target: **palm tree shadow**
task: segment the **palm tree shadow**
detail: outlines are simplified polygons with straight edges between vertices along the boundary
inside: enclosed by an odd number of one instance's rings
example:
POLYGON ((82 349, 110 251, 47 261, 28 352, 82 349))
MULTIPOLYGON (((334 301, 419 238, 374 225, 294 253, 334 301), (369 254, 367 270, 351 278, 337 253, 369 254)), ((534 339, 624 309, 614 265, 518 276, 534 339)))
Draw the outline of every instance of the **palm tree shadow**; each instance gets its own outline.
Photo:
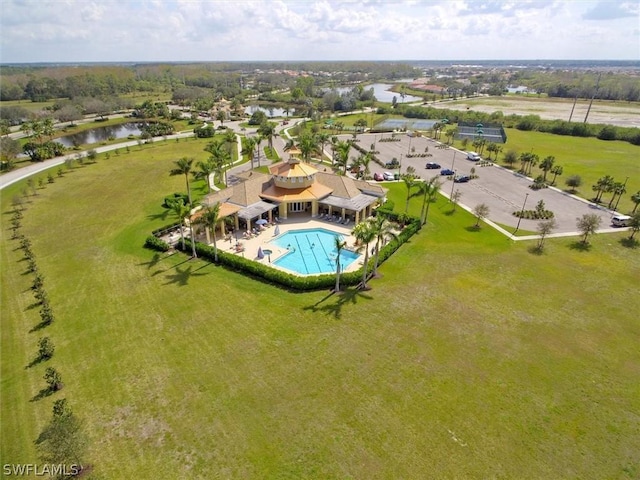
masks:
POLYGON ((170 211, 169 209, 164 209, 162 212, 148 215, 147 218, 150 220, 158 220, 158 219, 162 220, 166 220, 167 216, 169 215, 170 211))
POLYGON ((188 285, 189 279, 196 276, 203 276, 208 274, 206 273, 196 273, 200 270, 208 266, 210 264, 204 264, 198 268, 193 271, 193 265, 190 265, 186 268, 181 268, 178 264, 176 267, 176 271, 174 274, 170 274, 165 277, 169 280, 163 285, 168 285, 173 283, 180 286, 184 286, 188 285))
POLYGON ((337 319, 341 319, 343 306, 350 303, 355 305, 360 297, 361 298, 369 300, 373 299, 370 295, 366 295, 365 291, 355 288, 350 288, 338 294, 331 293, 312 305, 303 308, 303 310, 310 310, 316 312, 330 313, 337 319), (331 298, 335 301, 322 305, 320 305, 331 298))
POLYGON ((481 231, 481 226, 477 225, 474 224, 474 225, 466 227, 464 228, 469 232, 476 233, 481 231))
POLYGON ((47 397, 53 394, 54 390, 48 387, 40 390, 35 396, 30 399, 30 402, 35 402, 47 397))
POLYGON ((149 270, 150 269, 156 266, 159 262, 163 260, 171 257, 171 255, 167 255, 163 256, 159 252, 155 252, 152 258, 147 262, 143 262, 137 265, 142 266, 147 265, 149 270))

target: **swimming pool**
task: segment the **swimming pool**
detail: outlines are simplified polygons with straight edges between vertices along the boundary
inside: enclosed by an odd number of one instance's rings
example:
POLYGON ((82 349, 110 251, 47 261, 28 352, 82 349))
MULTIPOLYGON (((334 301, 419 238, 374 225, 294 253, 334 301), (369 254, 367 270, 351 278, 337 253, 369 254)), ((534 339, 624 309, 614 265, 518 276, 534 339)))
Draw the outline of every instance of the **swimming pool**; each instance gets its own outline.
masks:
MULTIPOLYGON (((336 261, 335 239, 336 235, 342 240, 343 236, 335 232, 320 228, 288 231, 272 241, 279 247, 287 249, 288 252, 273 262, 277 266, 299 274, 311 274, 334 273, 336 268, 336 261)), ((360 255, 351 251, 342 249, 340 256, 341 269, 343 270, 357 259, 360 255)))

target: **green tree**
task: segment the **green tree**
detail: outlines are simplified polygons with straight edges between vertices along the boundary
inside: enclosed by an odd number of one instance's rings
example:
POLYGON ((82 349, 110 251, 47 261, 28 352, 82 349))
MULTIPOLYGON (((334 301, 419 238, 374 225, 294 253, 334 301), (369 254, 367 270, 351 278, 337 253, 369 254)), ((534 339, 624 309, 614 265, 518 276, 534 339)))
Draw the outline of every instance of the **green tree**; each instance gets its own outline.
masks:
POLYGON ((627 192, 625 183, 620 182, 614 182, 614 184, 612 185, 610 190, 613 194, 608 205, 608 208, 612 208, 612 206, 616 198, 616 197, 620 198, 627 192))
POLYGON ((243 147, 241 153, 248 156, 250 160, 251 164, 251 169, 255 168, 254 167, 254 160, 256 149, 256 139, 252 137, 244 137, 242 140, 243 147))
POLYGON ((503 159, 504 163, 506 163, 509 167, 513 167, 513 165, 517 162, 518 158, 518 156, 517 152, 513 150, 510 150, 504 153, 503 159))
POLYGON ((537 251, 542 251, 544 247, 545 238, 557 227, 556 221, 552 217, 552 219, 543 220, 538 223, 537 229, 539 236, 537 247, 537 251))
POLYGON ((417 186, 418 183, 415 176, 413 174, 407 173, 401 177, 407 190, 405 210, 404 214, 408 212, 410 198, 413 196, 412 189, 417 186))
POLYGON ((185 223, 185 219, 188 215, 190 211, 189 207, 185 205, 182 199, 178 198, 178 199, 166 201, 169 206, 170 210, 178 220, 180 223, 180 230, 182 249, 183 251, 185 248, 184 231, 185 223))
POLYGON ((53 415, 50 421, 44 428, 35 442, 39 458, 44 463, 58 465, 64 465, 69 468, 73 465, 80 466, 83 462, 88 443, 82 422, 75 416, 68 405, 66 399, 55 400, 53 407, 53 415))
POLYGON ((486 218, 489 214, 489 208, 486 204, 482 203, 475 206, 474 210, 474 214, 477 218, 477 219, 475 226, 477 228, 481 227, 480 226, 480 221, 486 218))
POLYGON ((342 240, 340 236, 336 235, 334 238, 334 248, 336 252, 336 281, 334 289, 334 293, 340 292, 340 285, 341 263, 341 254, 342 250, 346 247, 347 243, 346 241, 342 240))
POLYGON ((588 240, 589 236, 596 233, 601 223, 601 218, 596 214, 584 214, 583 216, 577 219, 577 229, 581 232, 582 236, 582 242, 584 245, 588 244, 588 240))
POLYGON ((396 238, 396 235, 393 229, 393 224, 387 220, 384 215, 378 215, 370 220, 371 227, 375 235, 376 244, 375 245, 375 250, 374 263, 373 276, 378 276, 378 267, 380 250, 383 243, 392 238, 396 238))
POLYGON ((41 337, 38 342, 38 360, 46 360, 50 359, 53 355, 55 350, 55 346, 49 337, 41 337))
POLYGON ((357 224, 353 229, 352 234, 356 239, 359 246, 358 251, 364 250, 365 259, 364 257, 362 280, 360 288, 364 290, 367 289, 367 278, 369 258, 369 245, 376 237, 376 233, 370 221, 365 220, 357 224))
POLYGON ((195 165, 199 168, 194 173, 194 177, 197 179, 203 179, 206 181, 208 188, 208 192, 211 193, 213 189, 213 186, 211 180, 211 175, 216 173, 216 166, 212 158, 210 158, 204 161, 200 161, 195 165))
POLYGON ((189 206, 190 208, 192 205, 192 200, 190 186, 189 177, 191 173, 194 160, 193 158, 182 157, 178 160, 174 162, 176 166, 170 172, 170 176, 180 175, 184 175, 185 177, 187 192, 188 196, 189 206))
POLYGON ((202 204, 203 209, 202 213, 198 220, 205 228, 207 237, 207 243, 210 243, 210 238, 213 237, 214 251, 214 261, 218 263, 218 254, 215 230, 218 222, 220 219, 219 215, 220 213, 220 203, 217 202, 213 205, 202 204))
POLYGON ((349 159, 349 155, 352 143, 348 141, 340 141, 335 145, 336 157, 336 163, 338 167, 343 169, 343 174, 347 175, 346 174, 349 159))
POLYGON ((640 206, 640 189, 638 192, 634 193, 631 197, 631 199, 634 204, 634 208, 632 212, 633 213, 635 213, 638 207, 639 204, 640 206))
POLYGON ((225 111, 221 110, 219 110, 216 115, 216 118, 219 122, 220 120, 220 125, 222 126, 226 118, 226 114, 225 111))
POLYGON ((582 178, 578 175, 571 175, 566 179, 565 183, 569 188, 570 186, 570 192, 575 193, 578 187, 579 188, 582 184, 582 178))
POLYGON ((315 134, 308 132, 306 132, 299 136, 298 148, 300 149, 302 159, 307 162, 309 162, 313 154, 319 154, 319 144, 317 138, 315 134))
POLYGON ((596 183, 592 186, 592 190, 596 193, 596 197, 593 199, 595 203, 600 203, 603 194, 608 191, 613 187, 614 183, 614 179, 610 175, 606 175, 598 179, 596 183))
POLYGON ((63 386, 61 375, 59 373, 55 368, 51 367, 47 367, 47 368, 43 377, 47 383, 49 391, 54 392, 60 390, 63 386))
POLYGON ((273 149, 273 139, 276 134, 276 124, 273 122, 264 121, 259 127, 257 131, 263 138, 267 140, 268 145, 270 149, 273 149))
POLYGON ((423 200, 420 217, 422 226, 426 224, 429 211, 430 204, 434 201, 441 186, 441 182, 436 175, 426 182, 417 182, 418 191, 415 195, 422 195, 423 200))
POLYGON ((222 181, 222 175, 224 170, 224 183, 227 184, 227 173, 231 158, 227 149, 225 149, 222 143, 218 141, 215 141, 208 143, 204 150, 210 153, 213 162, 215 166, 215 171, 218 176, 220 181, 222 181))
POLYGON ((543 170, 544 174, 543 175, 543 181, 546 182, 548 172, 553 168, 555 161, 555 157, 553 156, 546 156, 540 163, 539 168, 543 170))
POLYGON ((562 175, 563 171, 563 167, 560 165, 554 165, 550 170, 550 171, 554 176, 551 183, 553 185, 555 185, 557 177, 557 176, 562 175))
POLYGON ((633 241, 635 235, 639 230, 640 232, 640 212, 634 212, 634 213, 631 217, 629 224, 630 229, 631 233, 629 240, 633 241))

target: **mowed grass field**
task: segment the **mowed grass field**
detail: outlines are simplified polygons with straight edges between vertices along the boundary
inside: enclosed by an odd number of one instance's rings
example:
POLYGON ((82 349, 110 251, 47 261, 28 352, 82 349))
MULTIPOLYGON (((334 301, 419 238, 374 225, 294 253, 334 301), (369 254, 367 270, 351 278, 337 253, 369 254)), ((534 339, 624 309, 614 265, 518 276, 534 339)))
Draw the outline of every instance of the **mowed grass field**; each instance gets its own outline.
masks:
MULTIPOLYGON (((640 351, 639 248, 624 247, 625 233, 595 236, 589 251, 576 248, 576 239, 549 239, 544 255, 532 255, 529 242, 510 242, 485 225, 479 232, 469 228, 476 219, 440 198, 431 208, 428 225, 381 267, 382 278, 371 281, 372 290, 331 296, 327 292, 293 293, 182 255, 164 256, 141 248, 149 231, 170 221, 160 205, 165 194, 184 190, 184 178, 167 175, 176 158, 201 154, 203 143, 160 142, 71 171, 30 198, 21 230, 30 240, 57 320, 49 328, 28 333, 39 321, 22 252, 10 237, 11 200, 23 187, 22 183, 2 190, 1 452, 2 463, 36 463, 33 441, 50 417, 53 400, 64 397, 84 423, 91 442, 86 461, 92 465, 94 478, 322 478, 637 478, 640 474, 640 351), (45 367, 54 366, 62 375, 64 388, 48 398, 30 401, 44 386, 45 367), (38 337, 49 335, 57 348, 50 361, 25 369, 36 353, 38 337)), ((403 209, 404 185, 390 184, 390 197, 403 209)), ((421 206, 417 198, 410 209, 417 214, 421 206)))

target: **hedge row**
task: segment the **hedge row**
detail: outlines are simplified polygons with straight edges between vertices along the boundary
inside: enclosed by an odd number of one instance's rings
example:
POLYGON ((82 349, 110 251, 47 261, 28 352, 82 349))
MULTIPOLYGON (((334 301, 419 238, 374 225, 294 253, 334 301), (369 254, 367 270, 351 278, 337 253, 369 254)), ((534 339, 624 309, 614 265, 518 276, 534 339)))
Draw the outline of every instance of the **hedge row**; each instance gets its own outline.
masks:
MULTIPOLYGON (((335 274, 329 274, 302 276, 294 275, 271 267, 262 263, 218 249, 217 255, 219 264, 233 271, 245 274, 268 283, 278 285, 294 291, 311 291, 331 288, 335 286, 335 274)), ((403 214, 398 214, 379 208, 377 214, 382 214, 393 221, 398 221, 406 225, 397 238, 389 242, 380 250, 379 259, 379 265, 387 259, 404 243, 420 230, 420 219, 413 217, 409 217, 403 214)), ((346 286, 352 286, 360 283, 362 276, 362 268, 356 271, 341 274, 340 284, 346 286)), ((199 257, 215 263, 215 252, 214 247, 196 242, 196 252, 199 257)), ((186 238, 185 243, 185 252, 191 252, 191 246, 190 239, 186 238)), ((151 244, 147 248, 155 248, 151 245, 161 245, 150 239, 155 237, 151 236, 146 240, 151 244)), ((371 257, 368 267, 368 274, 372 271, 374 262, 371 257)), ((174 248, 181 249, 180 242, 174 248)))
POLYGON ((145 241, 144 247, 153 250, 164 252, 168 251, 170 249, 170 245, 154 235, 149 235, 145 241))

